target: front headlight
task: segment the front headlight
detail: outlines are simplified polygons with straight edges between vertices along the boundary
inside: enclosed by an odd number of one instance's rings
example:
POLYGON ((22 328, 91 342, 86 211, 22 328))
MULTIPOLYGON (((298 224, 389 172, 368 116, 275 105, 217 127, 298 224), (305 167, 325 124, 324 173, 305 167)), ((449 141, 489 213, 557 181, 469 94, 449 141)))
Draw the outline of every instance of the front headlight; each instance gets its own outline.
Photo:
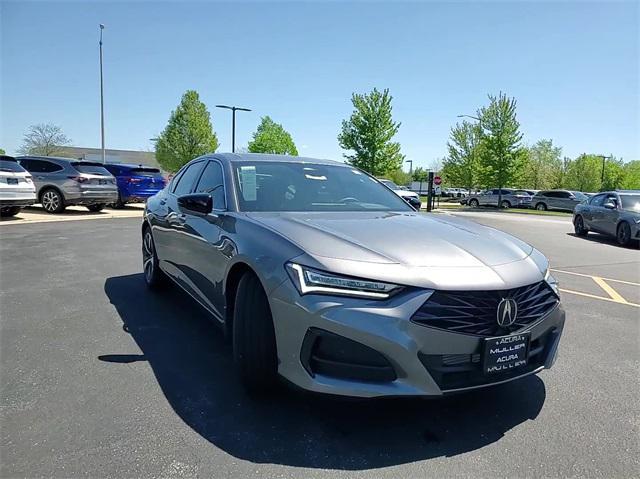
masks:
POLYGON ((384 299, 388 298, 399 291, 401 287, 397 285, 383 282, 349 277, 320 271, 297 264, 293 263, 286 263, 286 269, 292 281, 301 295, 308 294, 316 294, 339 295, 364 298, 377 299, 384 299))
POLYGON ((557 296, 559 296, 559 284, 557 280, 554 276, 552 276, 549 269, 547 269, 544 278, 545 282, 549 285, 557 296))

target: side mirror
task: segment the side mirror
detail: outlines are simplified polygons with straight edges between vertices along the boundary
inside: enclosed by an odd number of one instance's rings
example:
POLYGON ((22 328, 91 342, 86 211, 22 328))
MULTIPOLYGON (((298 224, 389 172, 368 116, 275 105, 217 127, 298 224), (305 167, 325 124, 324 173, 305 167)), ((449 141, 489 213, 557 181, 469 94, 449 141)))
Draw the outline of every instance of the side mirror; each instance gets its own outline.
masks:
POLYGON ((178 197, 177 202, 180 207, 189 211, 205 215, 211 213, 213 210, 213 200, 211 195, 207 193, 196 193, 192 194, 188 194, 178 197))
POLYGON ((604 208, 609 209, 616 209, 616 203, 613 201, 612 200, 608 200, 603 204, 604 208))

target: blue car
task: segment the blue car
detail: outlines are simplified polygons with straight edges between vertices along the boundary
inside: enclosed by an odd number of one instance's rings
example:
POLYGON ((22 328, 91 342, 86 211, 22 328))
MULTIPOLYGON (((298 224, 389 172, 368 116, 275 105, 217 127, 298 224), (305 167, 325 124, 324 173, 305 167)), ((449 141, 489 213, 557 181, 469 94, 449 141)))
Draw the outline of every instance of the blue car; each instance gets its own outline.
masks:
POLYGON ((117 208, 123 208, 126 203, 137 202, 145 202, 146 199, 154 195, 165 187, 166 182, 159 169, 142 165, 127 164, 119 163, 117 164, 105 164, 104 167, 116 178, 118 189, 118 200, 113 206, 117 208))

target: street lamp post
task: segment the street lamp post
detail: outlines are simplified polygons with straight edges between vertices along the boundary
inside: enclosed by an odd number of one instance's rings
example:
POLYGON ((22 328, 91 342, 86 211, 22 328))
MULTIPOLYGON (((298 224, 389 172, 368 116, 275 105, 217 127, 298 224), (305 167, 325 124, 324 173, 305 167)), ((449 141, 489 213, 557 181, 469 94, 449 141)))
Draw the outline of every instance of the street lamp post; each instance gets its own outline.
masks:
POLYGON ((102 39, 103 35, 104 25, 100 24, 99 26, 100 30, 99 50, 100 66, 100 94, 101 116, 101 148, 102 164, 106 163, 105 146, 104 123, 104 109, 103 86, 103 52, 102 47, 103 43, 102 39))
POLYGON ((232 152, 235 152, 235 112, 238 111, 253 111, 250 109, 233 106, 221 105, 216 105, 217 108, 228 109, 232 111, 232 152))
POLYGON ((410 164, 410 167, 409 174, 412 174, 412 166, 413 160, 406 160, 405 162, 410 164))
POLYGON ((601 191, 604 191, 604 181, 605 167, 605 163, 607 159, 611 159, 612 157, 613 156, 598 155, 602 160, 601 180, 601 191))

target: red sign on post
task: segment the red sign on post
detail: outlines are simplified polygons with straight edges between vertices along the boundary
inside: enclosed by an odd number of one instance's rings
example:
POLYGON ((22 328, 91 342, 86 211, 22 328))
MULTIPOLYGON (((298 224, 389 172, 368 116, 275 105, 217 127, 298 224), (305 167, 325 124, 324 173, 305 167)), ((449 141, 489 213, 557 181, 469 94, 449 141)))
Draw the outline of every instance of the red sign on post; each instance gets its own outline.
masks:
POLYGON ((443 182, 442 181, 441 177, 437 176, 435 176, 433 181, 435 185, 439 185, 443 182))

